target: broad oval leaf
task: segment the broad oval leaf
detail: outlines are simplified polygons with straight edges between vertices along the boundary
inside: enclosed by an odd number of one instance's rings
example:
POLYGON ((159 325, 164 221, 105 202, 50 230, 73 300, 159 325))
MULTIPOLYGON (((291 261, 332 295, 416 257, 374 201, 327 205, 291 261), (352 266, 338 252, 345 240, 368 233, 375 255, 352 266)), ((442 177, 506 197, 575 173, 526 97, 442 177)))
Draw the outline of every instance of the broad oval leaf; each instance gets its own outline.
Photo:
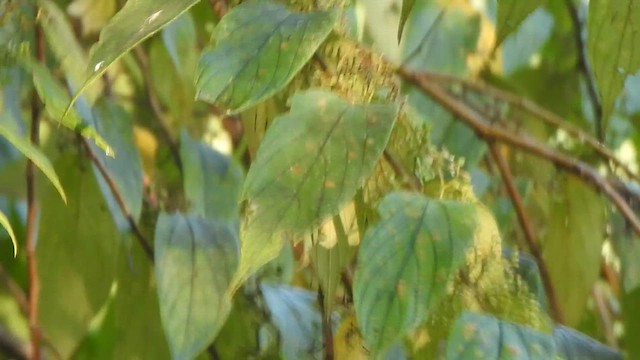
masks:
POLYGON ((338 13, 334 11, 318 11, 307 13, 292 12, 282 5, 276 3, 255 1, 243 3, 232 10, 221 20, 216 30, 217 45, 203 53, 200 63, 196 81, 197 97, 202 100, 215 103, 234 112, 239 112, 252 106, 269 97, 288 84, 309 59, 328 35, 337 20, 338 13))
POLYGON ((71 102, 64 113, 66 117, 73 104, 87 87, 102 75, 110 65, 135 46, 158 31, 164 26, 176 18, 198 2, 198 0, 128 0, 123 7, 109 22, 102 30, 99 41, 91 48, 84 82, 76 92, 71 102))
POLYGON ((558 352, 559 358, 566 360, 622 360, 623 358, 620 352, 601 343, 573 329, 561 325, 554 328, 553 335, 558 352))
POLYGON ((224 222, 177 214, 172 215, 161 213, 156 226, 155 243, 155 268, 157 279, 161 318, 174 359, 192 359, 204 350, 215 338, 231 310, 231 299, 227 290, 238 263, 239 251, 236 231, 232 225, 224 222))
POLYGON ((640 7, 635 0, 591 0, 589 4, 587 30, 588 34, 587 41, 587 50, 602 102, 603 119, 605 124, 612 112, 615 105, 616 98, 623 88, 625 79, 640 69, 640 52, 634 51, 640 39, 639 35, 640 25, 637 20, 640 16, 640 7))
POLYGON ((490 315, 477 313, 465 312, 456 322, 451 331, 447 346, 447 359, 453 360, 480 359, 486 360, 519 359, 536 359, 543 360, 554 359, 556 355, 556 349, 553 339, 550 335, 542 333, 530 328, 506 321, 502 321, 490 315))
POLYGON ((12 242, 14 251, 14 258, 17 254, 17 251, 18 247, 17 240, 14 232, 9 220, 5 214, 1 211, 0 212, 0 226, 4 228, 9 236, 12 242))
POLYGON ((518 28, 522 21, 526 19, 532 11, 544 4, 547 0, 529 0, 525 1, 519 0, 498 0, 497 19, 497 40, 496 44, 498 45, 512 32, 518 28))
POLYGON ((465 262, 465 254, 473 242, 476 225, 476 209, 473 204, 448 201, 431 200, 420 195, 407 193, 392 193, 384 198, 379 207, 381 221, 367 231, 360 248, 354 283, 354 305, 363 336, 372 354, 381 354, 408 331, 419 325, 426 317, 431 307, 439 302, 446 292, 446 287, 452 277, 465 262))
POLYGON ((11 144, 21 153, 33 162, 45 175, 54 186, 66 204, 66 195, 58 177, 49 159, 37 148, 33 146, 30 142, 16 134, 3 124, 0 124, 0 137, 4 138, 11 144))
POLYGON ((278 117, 267 132, 248 175, 244 188, 244 198, 248 199, 261 223, 272 224, 274 228, 290 230, 306 230, 334 214, 352 197, 374 168, 387 142, 398 110, 394 104, 373 104, 361 105, 348 103, 333 93, 321 90, 310 90, 294 95, 291 100, 291 111, 278 117))

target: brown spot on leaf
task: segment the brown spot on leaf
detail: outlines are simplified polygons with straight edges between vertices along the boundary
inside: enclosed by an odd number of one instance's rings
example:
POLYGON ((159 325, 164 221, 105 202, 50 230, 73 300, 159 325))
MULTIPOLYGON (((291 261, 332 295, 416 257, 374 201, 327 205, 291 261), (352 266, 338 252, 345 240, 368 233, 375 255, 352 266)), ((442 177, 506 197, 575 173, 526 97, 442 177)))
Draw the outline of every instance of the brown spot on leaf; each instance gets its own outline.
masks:
POLYGON ((330 188, 331 189, 336 187, 336 183, 334 181, 330 180, 326 180, 324 183, 324 187, 326 188, 330 188))
POLYGON ((290 171, 295 175, 301 175, 304 171, 302 167, 298 165, 293 165, 290 167, 290 171))

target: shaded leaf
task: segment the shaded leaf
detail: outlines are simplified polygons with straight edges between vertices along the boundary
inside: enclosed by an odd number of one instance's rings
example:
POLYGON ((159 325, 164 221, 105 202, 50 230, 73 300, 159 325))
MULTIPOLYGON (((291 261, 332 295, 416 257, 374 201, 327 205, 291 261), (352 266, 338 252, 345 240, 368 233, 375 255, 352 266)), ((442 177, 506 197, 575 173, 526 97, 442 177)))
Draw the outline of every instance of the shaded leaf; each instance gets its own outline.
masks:
POLYGON ((618 0, 614 1, 602 0, 594 0, 589 2, 587 29, 588 34, 587 41, 587 50, 602 103, 604 125, 614 109, 616 99, 623 88, 626 77, 635 73, 640 69, 640 53, 635 50, 640 39, 640 24, 636 21, 640 16, 640 8, 634 0, 618 0))
POLYGON ((476 210, 473 204, 459 202, 431 200, 419 195, 407 193, 392 193, 384 198, 379 207, 381 221, 366 232, 360 248, 354 283, 354 306, 364 338, 372 354, 381 354, 406 333, 419 325, 425 319, 432 307, 438 303, 446 293, 447 284, 465 262, 466 250, 473 242, 476 225, 476 210))
POLYGON ((215 35, 217 42, 215 47, 204 52, 201 58, 196 82, 197 98, 217 104, 234 112, 239 112, 252 106, 269 97, 287 85, 309 59, 329 33, 337 20, 338 13, 334 11, 318 11, 306 13, 295 13, 280 4, 256 1, 243 3, 233 8, 218 24, 215 35))
MULTIPOLYGON (((547 298, 536 261, 530 254, 517 252, 517 264, 515 264, 515 272, 525 283, 531 293, 541 306, 546 309, 548 307, 547 298)), ((513 260, 513 251, 507 248, 503 248, 502 253, 504 258, 508 261, 513 260)))
POLYGON ((181 133, 180 152, 183 166, 184 188, 185 195, 192 211, 197 214, 207 218, 233 220, 237 220, 239 216, 239 201, 243 178, 243 172, 239 165, 230 158, 208 146, 191 138, 185 130, 181 133))
POLYGON ((402 0, 402 7, 400 19, 398 27, 398 42, 400 42, 402 37, 403 30, 409 16, 415 4, 415 0, 402 0))
POLYGON ((172 215, 161 213, 156 226, 155 245, 156 260, 155 265, 162 322, 174 359, 191 359, 198 355, 212 342, 225 321, 231 308, 231 299, 227 291, 232 276, 236 270, 239 256, 237 236, 233 226, 224 222, 203 219, 198 217, 189 217, 178 214, 172 215))
POLYGON ((309 291, 284 285, 275 285, 261 284, 261 289, 272 320, 280 332, 281 346, 281 354, 284 360, 311 359, 322 359, 323 350, 321 316, 319 312, 314 306, 316 299, 315 294, 309 291))
POLYGON ((88 163, 75 152, 59 155, 55 163, 61 182, 67 190, 68 202, 66 206, 60 199, 53 187, 45 187, 42 191, 40 204, 41 208, 39 231, 36 253, 38 259, 40 283, 40 325, 47 338, 66 360, 85 337, 89 330, 92 319, 103 306, 108 297, 114 279, 119 245, 118 234, 88 163))
POLYGON ((121 10, 113 16, 101 32, 99 42, 91 47, 88 64, 85 75, 85 79, 81 86, 76 92, 71 102, 68 106, 67 112, 73 104, 87 87, 102 75, 110 65, 135 46, 152 35, 198 2, 198 0, 134 0, 126 2, 121 10))
POLYGON ((188 80, 188 83, 191 87, 197 64, 197 35, 194 22, 189 12, 185 12, 174 21, 168 24, 163 30, 161 34, 165 46, 175 67, 184 80, 188 80))
POLYGON ((0 212, 0 226, 4 228, 9 236, 12 242, 14 251, 14 258, 17 254, 17 251, 18 247, 17 240, 14 232, 9 220, 5 214, 1 211, 0 212))
POLYGON ((628 358, 633 360, 640 359, 640 341, 636 341, 636 339, 640 338, 640 287, 636 287, 635 289, 624 294, 621 299, 623 313, 622 317, 625 331, 625 340, 627 354, 628 358))
POLYGON ((54 186, 66 204, 66 195, 58 177, 50 161, 39 149, 35 147, 27 140, 16 134, 4 124, 0 124, 0 137, 5 139, 21 153, 33 162, 45 175, 54 186))
POLYGON ((497 19, 497 40, 496 45, 498 45, 511 33, 518 28, 523 21, 537 8, 543 5, 547 0, 529 0, 525 1, 517 0, 498 0, 497 19))
POLYGON ((522 67, 532 66, 532 57, 540 52, 541 48, 547 41, 551 35, 555 24, 552 14, 543 8, 538 8, 529 15, 514 32, 503 41, 501 51, 504 75, 509 76, 522 67))
POLYGON ((551 336, 521 325, 501 320, 489 315, 477 313, 464 312, 453 326, 447 345, 447 359, 482 359, 486 360, 497 359, 537 359, 544 360, 553 359, 556 354, 555 345, 551 336))
POLYGON ((73 16, 78 18, 81 22, 83 35, 86 35, 99 32, 117 10, 117 0, 73 0, 68 7, 68 13, 73 16))
POLYGON ((621 353, 573 329, 563 326, 556 326, 553 332, 553 336, 557 348, 558 354, 562 359, 571 360, 622 360, 623 358, 621 353))

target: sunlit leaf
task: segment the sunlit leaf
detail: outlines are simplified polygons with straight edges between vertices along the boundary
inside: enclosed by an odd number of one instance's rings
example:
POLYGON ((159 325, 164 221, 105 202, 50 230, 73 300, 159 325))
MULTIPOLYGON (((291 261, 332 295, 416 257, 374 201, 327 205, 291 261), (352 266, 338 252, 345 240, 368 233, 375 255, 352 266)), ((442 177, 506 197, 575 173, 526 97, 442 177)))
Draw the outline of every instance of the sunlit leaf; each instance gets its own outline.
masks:
POLYGON ((82 26, 82 31, 84 35, 86 35, 99 32, 117 10, 117 0, 73 0, 69 5, 67 9, 70 15, 79 18, 82 26))
POLYGON ((398 42, 400 42, 404 28, 404 27, 411 12, 415 4, 416 0, 402 0, 402 7, 400 20, 398 28, 398 42))
POLYGON ((557 326, 553 332, 553 336, 560 358, 566 360, 622 360, 623 358, 621 353, 573 329, 563 326, 557 326))
POLYGON ((447 359, 453 360, 480 359, 486 360, 527 359, 536 359, 543 360, 554 359, 556 354, 555 345, 551 336, 517 324, 500 320, 492 316, 484 314, 465 312, 456 322, 453 327, 447 345, 447 359))
POLYGON ((9 220, 5 214, 1 211, 0 212, 0 226, 4 228, 9 236, 12 242, 14 251, 14 258, 17 254, 17 251, 18 247, 17 240, 14 232, 9 220))
POLYGON ((280 4, 256 1, 243 3, 229 12, 217 26, 215 35, 217 42, 215 47, 204 52, 200 61, 196 84, 198 98, 238 112, 248 108, 269 97, 287 85, 290 81, 310 58, 330 32, 339 14, 335 11, 318 11, 306 13, 295 13, 280 4))
POLYGON ((617 97, 623 88, 626 77, 635 73, 640 69, 640 52, 635 51, 640 39, 640 24, 636 19, 640 18, 640 7, 635 0, 591 0, 589 6, 587 28, 588 35, 587 40, 587 50, 602 103, 603 117, 604 124, 612 113, 617 97))
POLYGON ((0 137, 4 138, 25 156, 31 160, 45 175, 54 186, 64 201, 67 201, 65 192, 55 171, 49 159, 37 148, 33 146, 30 142, 16 134, 3 124, 0 124, 0 137))
POLYGON ((318 359, 322 358, 323 351, 321 317, 320 313, 314 306, 316 302, 316 295, 308 290, 282 285, 274 285, 262 284, 261 289, 272 320, 280 332, 282 358, 286 360, 306 359, 307 358, 318 359))
POLYGON ((142 41, 152 35, 194 5, 199 0, 132 0, 126 2, 122 9, 114 16, 110 20, 101 32, 99 42, 91 48, 84 81, 75 94, 67 109, 67 112, 76 100, 89 85, 101 76, 111 64, 142 41))
POLYGON ((234 220, 239 218, 239 201, 243 178, 242 168, 227 156, 200 142, 193 140, 185 130, 181 136, 180 151, 183 167, 184 187, 185 195, 192 211, 197 214, 207 218, 234 220))
POLYGON ((497 19, 497 44, 499 45, 508 35, 519 27, 523 20, 524 20, 537 8, 543 5, 547 0, 529 0, 525 1, 517 0, 498 0, 497 19))
POLYGON ((120 241, 118 234, 89 165, 80 155, 73 151, 59 156, 55 163, 61 182, 67 190, 68 204, 62 203, 56 190, 51 186, 44 187, 41 192, 40 205, 41 210, 37 245, 36 250, 40 281, 40 325, 47 338, 57 350, 66 360, 88 333, 92 319, 99 311, 107 299, 114 279, 120 241))
POLYGON ((155 246, 155 265, 162 321, 174 359, 191 359, 203 351, 214 339, 227 317, 231 308, 231 299, 227 290, 238 263, 239 252, 236 231, 232 225, 222 222, 177 214, 171 215, 162 212, 156 225, 155 246))
POLYGON ((367 230, 360 248, 354 283, 354 305, 363 336, 372 354, 380 354, 405 334, 424 321, 432 306, 436 305, 446 293, 446 285, 464 263, 466 250, 473 242, 476 225, 476 210, 473 204, 459 202, 431 200, 420 195, 407 193, 392 193, 384 198, 379 206, 380 222, 367 230))

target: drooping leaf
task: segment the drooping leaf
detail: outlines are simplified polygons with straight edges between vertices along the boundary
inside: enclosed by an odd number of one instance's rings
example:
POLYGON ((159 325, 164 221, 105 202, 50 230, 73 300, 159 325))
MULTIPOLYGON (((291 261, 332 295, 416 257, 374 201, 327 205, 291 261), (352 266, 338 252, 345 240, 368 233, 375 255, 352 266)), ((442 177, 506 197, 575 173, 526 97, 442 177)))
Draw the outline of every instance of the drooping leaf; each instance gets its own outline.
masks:
POLYGON ((323 351, 321 318, 320 313, 314 306, 316 299, 315 294, 309 291, 284 285, 276 285, 262 284, 260 287, 273 321, 280 333, 281 345, 281 354, 284 360, 307 359, 321 359, 323 351))
POLYGON ((618 0, 614 1, 600 0, 594 0, 589 2, 587 29, 588 34, 587 41, 587 50, 602 103, 603 119, 604 125, 612 112, 616 99, 623 88, 626 77, 640 71, 640 53, 635 50, 640 39, 640 24, 634 20, 640 17, 640 6, 633 0, 618 0))
POLYGON ((565 360, 622 360, 623 358, 621 353, 573 329, 563 326, 556 326, 553 332, 553 336, 559 356, 565 360))
POLYGON ((563 177, 557 180, 557 194, 554 199, 548 215, 547 228, 541 239, 543 256, 546 262, 559 304, 568 325, 576 325, 582 316, 594 283, 598 279, 602 247, 605 234, 605 221, 604 206, 600 197, 579 180, 569 177, 563 177))
POLYGON ((69 97, 63 86, 57 82, 47 68, 34 61, 25 59, 25 67, 31 71, 35 88, 37 92, 44 104, 47 113, 51 118, 67 128, 80 134, 84 137, 92 140, 103 150, 109 155, 113 156, 113 151, 107 142, 97 133, 95 129, 82 121, 74 109, 68 109, 69 113, 64 118, 65 108, 69 101, 69 97))
POLYGON ((14 258, 17 254, 17 251, 18 247, 17 240, 14 232, 9 220, 5 214, 1 211, 0 212, 0 226, 4 228, 9 236, 12 242, 14 251, 14 258))
POLYGON ((420 195, 405 193, 392 193, 384 198, 379 207, 381 221, 366 232, 360 248, 354 283, 354 306, 364 338, 372 354, 381 354, 406 333, 419 325, 426 317, 432 306, 436 305, 446 293, 446 285, 464 263, 467 249, 473 242, 476 225, 476 210, 474 205, 460 202, 431 200, 420 195))
POLYGON ((0 137, 5 139, 19 151, 36 165, 45 175, 54 186, 65 203, 67 201, 65 192, 55 171, 49 159, 37 148, 33 146, 30 142, 16 134, 3 124, 0 124, 0 137))
POLYGON ((191 87, 197 64, 197 34, 194 22, 189 12, 185 12, 174 21, 167 25, 161 33, 163 42, 175 67, 184 80, 188 80, 188 83, 191 87))
POLYGON ((65 360, 88 333, 91 321, 107 300, 114 279, 119 245, 118 234, 88 163, 74 151, 59 156, 55 163, 61 182, 67 190, 68 203, 64 204, 52 186, 43 187, 40 204, 41 209, 38 239, 36 251, 40 281, 40 325, 50 341, 65 360))
POLYGON ((537 8, 543 5, 547 0, 529 0, 525 1, 513 0, 498 0, 497 19, 497 46, 512 32, 517 29, 524 20, 537 8))
POLYGON ((236 220, 239 216, 239 201, 243 178, 242 168, 230 158, 220 153, 208 146, 191 138, 186 131, 182 132, 180 144, 180 153, 183 165, 184 191, 191 210, 195 213, 206 218, 236 220))
POLYGON ((409 16, 415 4, 415 0, 402 0, 402 7, 399 25, 398 26, 398 42, 400 42, 402 37, 403 30, 409 16))
POLYGON ((546 360, 555 358, 556 350, 553 339, 550 335, 542 333, 530 328, 506 321, 502 321, 490 315, 477 313, 464 312, 453 326, 447 345, 447 359, 453 360, 474 359, 492 360, 515 359, 533 359, 546 360))
POLYGON ((225 222, 204 219, 197 217, 161 213, 156 226, 155 245, 156 260, 155 265, 162 322, 174 359, 191 359, 203 351, 214 339, 227 317, 231 308, 231 299, 227 291, 232 277, 237 267, 239 254, 237 233, 233 226, 225 222))
POLYGON ((306 13, 298 13, 292 12, 282 5, 265 1, 261 2, 245 2, 231 10, 218 24, 215 35, 217 42, 215 47, 204 52, 201 58, 196 83, 197 95, 199 99, 217 104, 234 112, 239 112, 252 106, 269 97, 287 85, 290 81, 310 58, 327 36, 336 22, 338 13, 334 11, 318 11, 306 13))
POLYGON ((121 10, 113 16, 101 32, 99 42, 91 48, 84 81, 75 94, 68 106, 67 111, 71 108, 73 104, 88 86, 101 76, 112 63, 145 39, 149 37, 197 3, 199 0, 133 0, 126 2, 121 10))

